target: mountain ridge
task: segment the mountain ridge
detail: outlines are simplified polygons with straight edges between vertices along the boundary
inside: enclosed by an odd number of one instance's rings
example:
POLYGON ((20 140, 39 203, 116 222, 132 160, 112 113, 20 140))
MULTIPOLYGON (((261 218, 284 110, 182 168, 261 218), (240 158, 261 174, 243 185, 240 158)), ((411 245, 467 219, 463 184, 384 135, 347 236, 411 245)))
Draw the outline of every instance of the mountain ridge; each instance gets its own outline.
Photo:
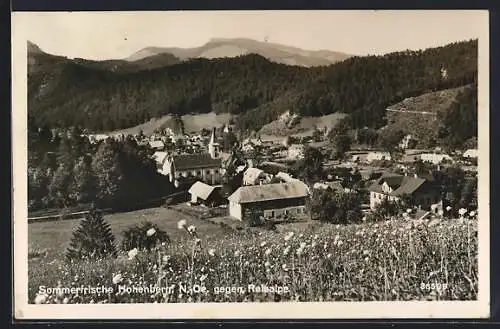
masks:
POLYGON ((251 54, 229 58, 206 59, 198 58, 171 65, 132 72, 116 72, 94 68, 75 61, 47 55, 46 61, 32 63, 28 78, 28 115, 40 125, 67 127, 77 125, 93 131, 105 132, 128 128, 169 114, 178 115, 205 113, 228 113, 236 117, 237 129, 244 131, 259 130, 262 126, 275 120, 286 110, 304 117, 321 116, 339 112, 349 114, 355 127, 368 126, 378 128, 384 125, 385 108, 404 99, 437 90, 453 88, 477 82, 477 40, 470 40, 420 51, 398 52, 380 56, 353 57, 333 65, 308 68, 275 63, 260 55, 251 54), (444 66, 447 70, 447 75, 444 79, 441 72, 444 66))
POLYGON ((309 67, 330 65, 353 56, 352 55, 328 50, 306 50, 296 47, 288 46, 276 43, 262 42, 246 38, 213 38, 201 46, 189 48, 171 47, 147 47, 139 50, 128 57, 124 60, 133 61, 149 56, 164 52, 171 53, 182 60, 186 60, 194 58, 205 58, 212 59, 216 58, 233 57, 253 53, 258 54, 276 63, 309 67))

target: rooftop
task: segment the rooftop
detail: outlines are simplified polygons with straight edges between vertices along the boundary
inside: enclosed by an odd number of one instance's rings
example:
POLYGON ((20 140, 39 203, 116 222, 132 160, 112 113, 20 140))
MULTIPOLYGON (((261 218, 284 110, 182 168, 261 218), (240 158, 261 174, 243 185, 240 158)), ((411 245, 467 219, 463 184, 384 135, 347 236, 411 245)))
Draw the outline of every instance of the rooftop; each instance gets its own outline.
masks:
POLYGON ((228 199, 232 202, 237 203, 249 203, 294 198, 305 197, 309 195, 308 187, 303 183, 295 182, 293 183, 283 183, 260 185, 239 187, 228 199))

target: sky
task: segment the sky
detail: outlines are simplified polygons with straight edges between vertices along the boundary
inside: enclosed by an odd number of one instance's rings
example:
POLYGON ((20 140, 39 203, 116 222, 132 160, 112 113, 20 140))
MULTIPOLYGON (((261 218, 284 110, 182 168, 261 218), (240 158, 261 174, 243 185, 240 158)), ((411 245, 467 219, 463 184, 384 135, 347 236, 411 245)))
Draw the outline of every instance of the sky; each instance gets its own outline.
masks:
POLYGON ((85 12, 29 13, 23 12, 13 13, 12 30, 19 32, 46 52, 72 58, 77 57, 96 60, 125 58, 143 48, 152 46, 187 48, 201 46, 212 38, 248 38, 293 46, 308 50, 324 49, 357 55, 380 54, 409 49, 415 50, 444 45, 452 42, 477 38, 484 35, 484 30, 488 27, 487 11, 456 10, 426 11, 409 10, 403 11, 367 11, 222 11, 216 12, 202 11, 138 12, 85 12))

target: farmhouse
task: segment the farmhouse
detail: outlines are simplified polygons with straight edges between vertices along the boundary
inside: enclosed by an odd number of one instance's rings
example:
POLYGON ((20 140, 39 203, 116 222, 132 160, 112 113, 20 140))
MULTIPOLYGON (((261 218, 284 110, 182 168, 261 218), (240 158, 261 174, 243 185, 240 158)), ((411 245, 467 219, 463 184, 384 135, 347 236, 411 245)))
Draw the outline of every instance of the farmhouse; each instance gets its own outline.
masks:
POLYGON ((196 204, 200 203, 209 206, 215 206, 222 203, 221 190, 221 185, 214 186, 208 185, 200 181, 195 182, 188 191, 191 196, 191 202, 196 204))
POLYGON ((370 207, 373 211, 385 198, 391 201, 400 201, 402 196, 407 195, 411 197, 415 204, 423 209, 428 210, 430 209, 432 205, 438 203, 440 200, 440 192, 438 187, 432 184, 432 182, 425 179, 413 176, 408 176, 393 174, 387 174, 378 179, 369 187, 370 195, 370 207))
POLYGON ((251 167, 246 170, 243 175, 243 185, 247 186, 250 185, 257 185, 265 182, 270 180, 268 174, 267 174, 262 170, 257 168, 253 168, 251 167))
POLYGON ((165 148, 165 144, 160 140, 153 140, 155 141, 150 141, 149 144, 150 148, 157 150, 163 150, 165 148))
POLYGON ((262 185, 246 186, 241 187, 237 190, 228 198, 229 202, 229 208, 230 216, 240 220, 245 220, 253 216, 262 216, 266 218, 275 218, 286 214, 295 215, 305 214, 306 210, 305 207, 307 198, 309 194, 307 186, 302 183, 296 182, 294 183, 282 183, 262 185))
POLYGON ((381 161, 385 160, 389 161, 391 160, 391 156, 389 152, 369 152, 366 157, 366 161, 369 163, 373 162, 374 161, 381 161))
POLYGON ((436 165, 446 160, 447 161, 453 161, 451 157, 450 156, 446 154, 436 153, 423 153, 420 155, 420 159, 425 162, 429 162, 436 165))

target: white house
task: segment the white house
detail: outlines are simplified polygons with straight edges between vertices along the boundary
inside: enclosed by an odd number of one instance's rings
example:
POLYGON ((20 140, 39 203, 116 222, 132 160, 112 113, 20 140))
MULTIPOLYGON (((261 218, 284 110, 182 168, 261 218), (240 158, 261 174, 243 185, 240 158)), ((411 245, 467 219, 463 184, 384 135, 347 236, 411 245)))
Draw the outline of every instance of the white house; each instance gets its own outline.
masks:
POLYGON ((380 161, 385 160, 389 161, 393 158, 391 158, 391 154, 388 152, 369 152, 366 157, 366 161, 369 163, 370 163, 374 161, 380 161))
POLYGON ((149 144, 150 148, 158 150, 163 150, 165 148, 165 144, 160 140, 153 140, 155 141, 150 141, 149 144))
POLYGON ((306 213, 306 201, 309 194, 307 186, 302 183, 279 183, 275 184, 271 184, 247 186, 240 187, 228 198, 229 202, 229 210, 230 216, 240 220, 244 220, 254 216, 262 216, 268 218, 275 218, 284 215, 291 215, 298 216, 306 213))
POLYGON ((453 161, 453 160, 450 156, 446 154, 436 153, 423 153, 421 154, 420 155, 420 159, 425 162, 429 162, 436 165, 446 160, 449 161, 453 161))
POLYGON ((463 157, 466 158, 477 158, 478 156, 478 150, 476 149, 468 149, 463 153, 463 157))

